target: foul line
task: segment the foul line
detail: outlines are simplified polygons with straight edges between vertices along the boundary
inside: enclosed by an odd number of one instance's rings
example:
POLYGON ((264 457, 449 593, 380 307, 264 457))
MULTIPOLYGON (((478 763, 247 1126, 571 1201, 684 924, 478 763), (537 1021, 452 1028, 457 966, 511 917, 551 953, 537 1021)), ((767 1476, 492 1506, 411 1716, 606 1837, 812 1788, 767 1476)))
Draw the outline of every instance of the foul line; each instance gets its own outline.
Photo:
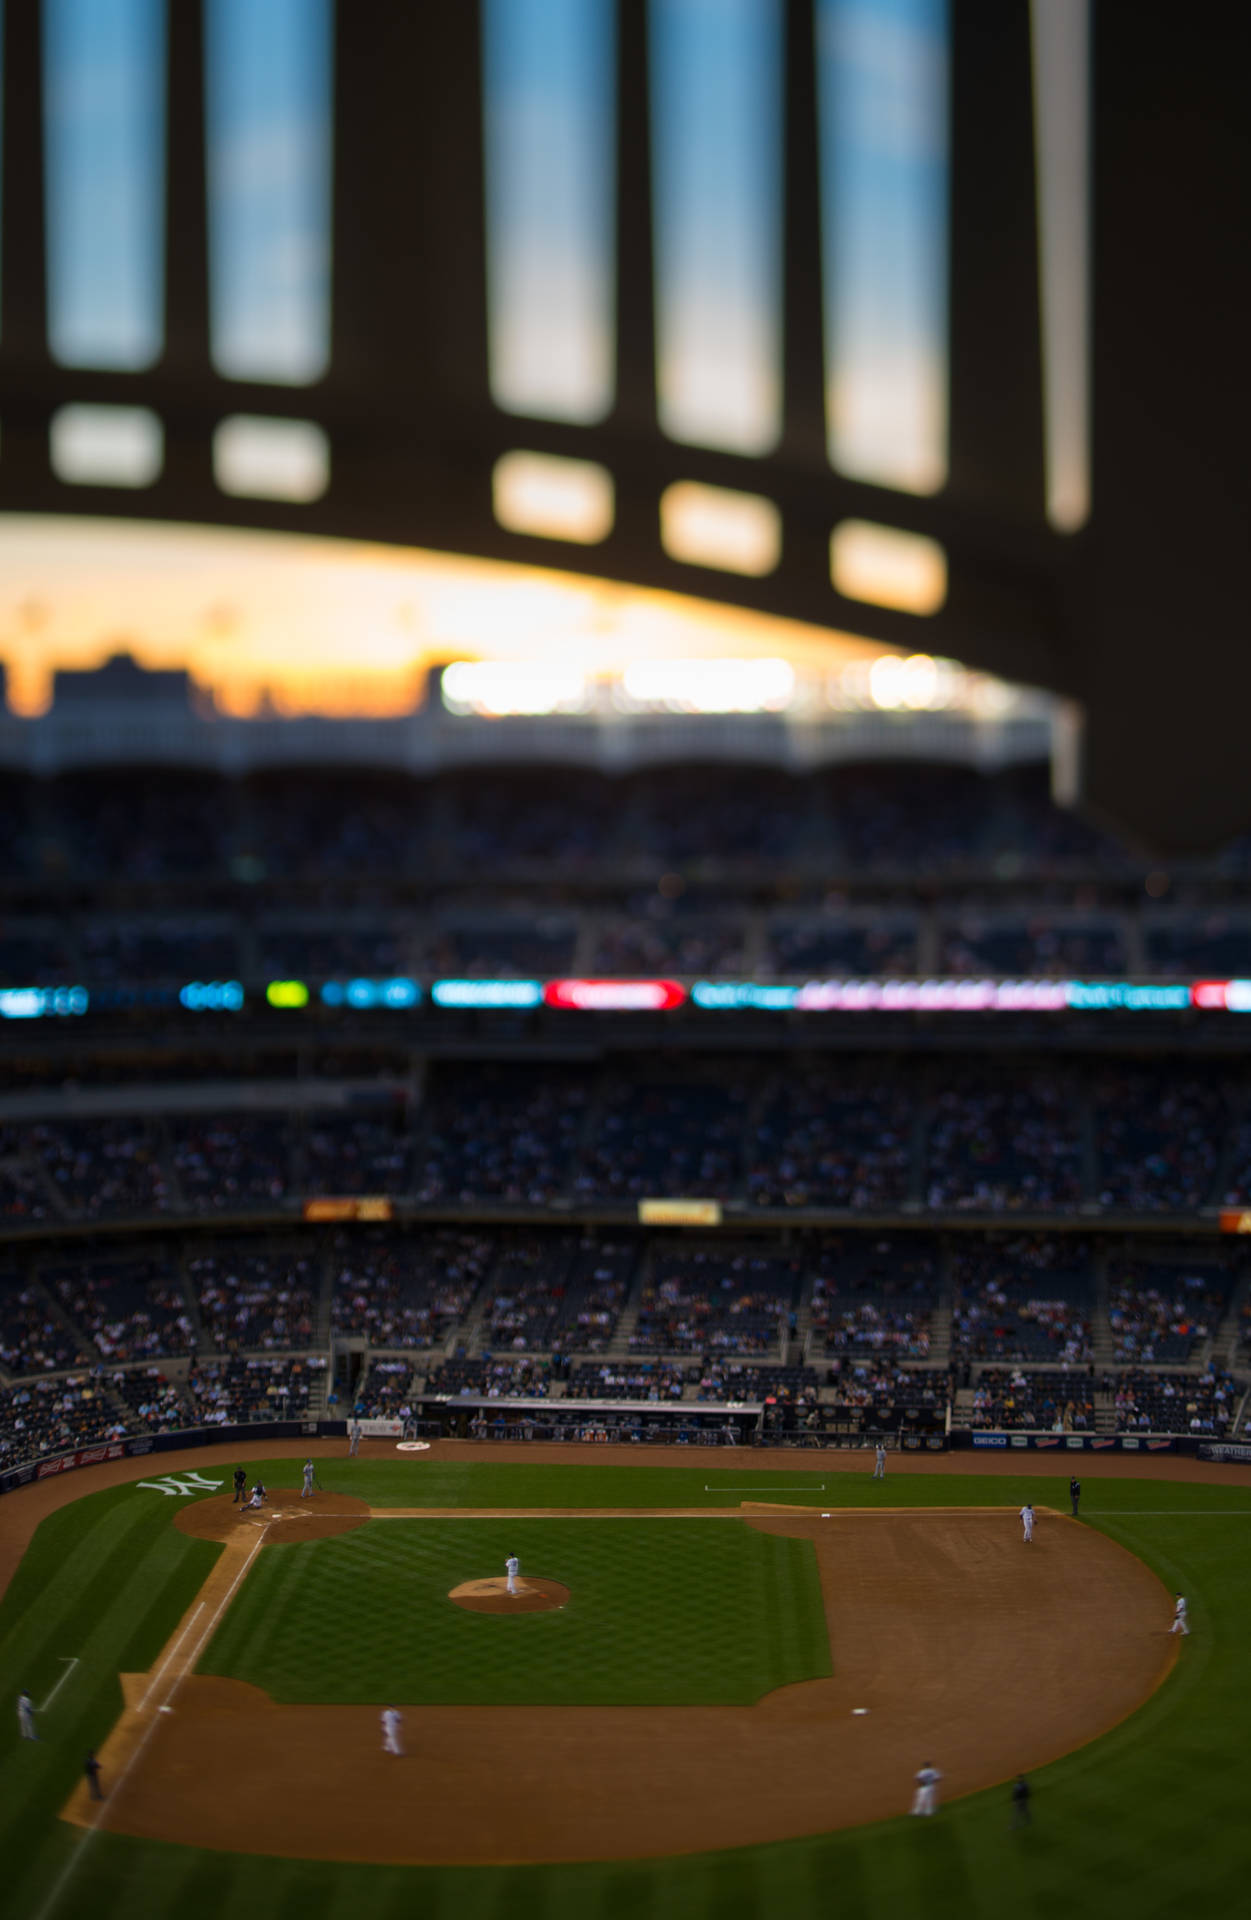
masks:
POLYGON ((59 1679, 45 1700, 35 1711, 40 1714, 47 1710, 78 1663, 80 1657, 74 1657, 61 1657, 62 1663, 66 1666, 66 1670, 59 1679))
POLYGON ((151 1681, 139 1706, 140 1713, 146 1708, 150 1697, 198 1616, 203 1610, 205 1602, 201 1601, 191 1615, 151 1681))
POLYGON ((1093 1510, 1082 1517, 1096 1520, 1108 1517, 1167 1517, 1208 1518, 1251 1517, 1251 1509, 1216 1509, 1188 1508, 1155 1510, 1137 1509, 1118 1510, 1104 1509, 1093 1510))
MULTIPOLYGON (((127 1758, 111 1791, 110 1799, 115 1799, 122 1789, 137 1760, 141 1757, 159 1721, 160 1712, 166 1708, 186 1676, 192 1669, 202 1646, 231 1599, 264 1542, 266 1529, 261 1530, 229 1588, 218 1604, 186 1663, 174 1675, 165 1696, 127 1758)), ((98 1836, 111 1800, 105 1799, 94 1814, 78 1848, 70 1857, 34 1920, 47 1920, 94 1839, 98 1836)), ((179 1644, 204 1607, 201 1603, 179 1638, 179 1644)), ((169 1662, 169 1658, 162 1665, 162 1673, 169 1662)), ((150 1685, 145 1703, 152 1690, 150 1685)))

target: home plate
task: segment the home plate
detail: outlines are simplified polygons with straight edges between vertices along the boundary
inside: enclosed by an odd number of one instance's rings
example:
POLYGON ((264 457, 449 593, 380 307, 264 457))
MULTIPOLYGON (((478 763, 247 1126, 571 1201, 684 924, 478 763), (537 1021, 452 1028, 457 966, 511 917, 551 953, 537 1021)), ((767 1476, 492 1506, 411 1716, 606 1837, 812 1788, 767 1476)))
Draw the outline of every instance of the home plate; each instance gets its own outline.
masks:
POLYGON ((868 1714, 870 1710, 862 1707, 851 1709, 853 1716, 863 1716, 868 1714))
POLYGON ((172 1714, 174 1710, 170 1705, 160 1705, 159 1712, 167 1714, 172 1714))

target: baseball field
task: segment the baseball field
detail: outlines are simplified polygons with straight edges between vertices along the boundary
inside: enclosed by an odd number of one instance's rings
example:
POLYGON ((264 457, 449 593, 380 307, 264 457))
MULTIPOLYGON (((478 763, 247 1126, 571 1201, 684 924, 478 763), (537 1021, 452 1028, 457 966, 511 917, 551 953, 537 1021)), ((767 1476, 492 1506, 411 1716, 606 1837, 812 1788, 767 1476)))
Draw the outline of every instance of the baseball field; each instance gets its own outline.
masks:
POLYGON ((380 1443, 358 1460, 317 1442, 318 1492, 302 1502, 296 1455, 243 1462, 274 1490, 267 1508, 244 1515, 231 1504, 227 1448, 114 1464, 20 1490, 0 1504, 0 1666, 8 1699, 0 1731, 0 1811, 7 1914, 18 1920, 206 1920, 219 1915, 391 1920, 391 1916, 676 1916, 829 1915, 867 1920, 933 1916, 1237 1914, 1251 1899, 1251 1849, 1242 1788, 1251 1664, 1244 1619, 1251 1561, 1251 1473, 1168 1458, 1102 1459, 1086 1480, 1080 1522, 1067 1515, 1067 1459, 894 1459, 885 1483, 871 1480, 872 1455, 779 1456, 673 1453, 639 1464, 622 1450, 444 1448, 404 1459, 380 1443), (943 1809, 933 1821, 906 1817, 913 1773, 928 1760, 943 1770, 943 1809), (378 1716, 390 1704, 403 1712, 404 1757, 382 1753, 378 1716), (1029 1826, 1013 1828, 1008 1783, 1024 1769, 1033 1788, 1029 1826), (33 1699, 38 1740, 21 1739, 13 1705, 24 1688, 33 1699), (1191 1637, 1168 1635, 1174 1589, 1189 1597, 1191 1637), (92 1800, 81 1769, 88 1749, 98 1753, 105 1799, 92 1800), (1027 1498, 1040 1510, 1034 1545, 1025 1547, 1016 1511, 1027 1498), (510 1554, 522 1564, 517 1599, 500 1592, 510 1554))

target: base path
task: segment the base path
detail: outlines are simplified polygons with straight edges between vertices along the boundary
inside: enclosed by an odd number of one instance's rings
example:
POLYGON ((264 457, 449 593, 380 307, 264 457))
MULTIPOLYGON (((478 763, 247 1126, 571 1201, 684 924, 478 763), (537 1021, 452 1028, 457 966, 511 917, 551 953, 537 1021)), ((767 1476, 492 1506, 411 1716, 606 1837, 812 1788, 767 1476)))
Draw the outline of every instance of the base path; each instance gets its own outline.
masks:
MULTIPOLYGON (((163 1655, 165 1675, 128 1678, 126 1714, 100 1756, 106 1777, 118 1782, 106 1811, 109 1830, 174 1843, 290 1857, 417 1864, 473 1864, 634 1858, 751 1845, 844 1828, 907 1811, 914 1770, 930 1759, 943 1771, 945 1798, 968 1793, 1042 1766, 1107 1731, 1144 1702, 1177 1658, 1169 1594, 1141 1562, 1101 1534, 1045 1512, 1033 1545, 1025 1548, 1015 1516, 995 1509, 788 1512, 782 1504, 739 1514, 743 1525, 812 1541, 818 1557, 835 1677, 779 1688, 750 1707, 405 1707, 405 1758, 382 1754, 378 1706, 281 1706, 247 1683, 193 1673, 170 1685, 210 1612, 163 1655), (173 1710, 152 1725, 153 1699, 170 1699, 173 1710), (263 1817, 240 1820, 239 1808, 263 1809, 263 1817)), ((258 1539, 307 1537, 308 1519, 270 1520, 264 1535, 238 1516, 222 1515, 226 1551, 213 1574, 219 1591, 258 1539)), ((82 1785, 63 1812, 83 1825, 98 1814, 82 1785)), ((348 1531, 366 1515, 345 1510, 333 1525, 348 1531)), ((484 1616, 483 1633, 509 1632, 507 1621, 484 1616)))

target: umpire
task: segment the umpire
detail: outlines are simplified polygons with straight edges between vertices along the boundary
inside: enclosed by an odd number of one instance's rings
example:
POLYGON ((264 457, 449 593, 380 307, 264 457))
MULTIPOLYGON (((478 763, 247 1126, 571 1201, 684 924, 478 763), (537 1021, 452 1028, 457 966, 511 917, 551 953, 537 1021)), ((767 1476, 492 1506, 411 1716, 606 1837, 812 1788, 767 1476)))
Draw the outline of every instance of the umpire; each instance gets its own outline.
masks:
POLYGON ((1072 1517, 1078 1517, 1079 1504, 1081 1493, 1081 1483, 1075 1476, 1071 1476, 1069 1486, 1072 1517))
POLYGON ((241 1502, 245 1496, 247 1473, 245 1467, 239 1467, 234 1470, 233 1481, 234 1492, 233 1497, 233 1503, 241 1502))

